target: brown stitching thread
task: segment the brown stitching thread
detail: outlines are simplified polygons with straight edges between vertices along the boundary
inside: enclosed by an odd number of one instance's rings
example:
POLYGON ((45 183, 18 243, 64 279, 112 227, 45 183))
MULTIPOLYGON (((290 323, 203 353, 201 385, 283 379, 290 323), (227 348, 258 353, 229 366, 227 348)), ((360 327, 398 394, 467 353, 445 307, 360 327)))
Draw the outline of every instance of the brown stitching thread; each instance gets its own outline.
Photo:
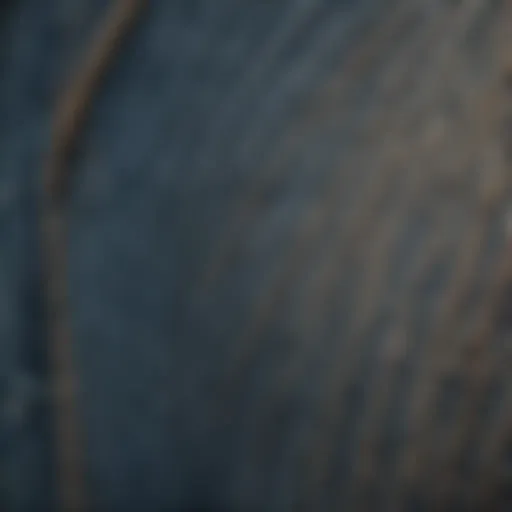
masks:
POLYGON ((48 318, 49 353, 54 381, 57 483, 59 508, 64 512, 84 512, 88 507, 86 492, 84 460, 81 448, 76 400, 76 380, 73 368, 67 282, 66 224, 65 219, 70 172, 67 166, 94 95, 119 43, 140 15, 141 8, 147 3, 143 0, 117 0, 108 11, 82 66, 57 104, 51 147, 43 171, 42 230, 43 253, 45 269, 48 318))
POLYGON ((105 17, 104 21, 93 41, 84 63, 70 85, 64 92, 56 110, 51 151, 47 162, 45 174, 45 193, 56 204, 61 201, 67 192, 66 188, 69 177, 68 173, 65 169, 65 165, 74 147, 79 132, 83 124, 96 89, 110 63, 117 46, 125 34, 137 19, 145 0, 117 0, 105 17))

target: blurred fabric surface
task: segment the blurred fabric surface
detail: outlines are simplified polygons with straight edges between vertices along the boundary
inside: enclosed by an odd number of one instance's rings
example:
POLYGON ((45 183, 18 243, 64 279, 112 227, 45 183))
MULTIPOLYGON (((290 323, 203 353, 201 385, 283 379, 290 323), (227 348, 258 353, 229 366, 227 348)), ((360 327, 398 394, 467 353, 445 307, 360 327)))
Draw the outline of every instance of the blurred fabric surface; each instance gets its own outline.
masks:
MULTIPOLYGON (((510 280, 509 261, 512 110, 512 7, 505 1, 390 0, 178 1, 153 0, 134 34, 127 38, 96 96, 72 166, 69 275, 74 351, 80 385, 78 402, 84 426, 88 484, 94 511, 173 510, 194 506, 215 510, 428 510, 506 510, 511 471, 510 280)), ((54 108, 65 79, 76 67, 109 2, 96 0, 18 0, 2 5, 0 13, 0 510, 21 511, 53 510, 53 444, 38 233, 38 197, 54 108)))

